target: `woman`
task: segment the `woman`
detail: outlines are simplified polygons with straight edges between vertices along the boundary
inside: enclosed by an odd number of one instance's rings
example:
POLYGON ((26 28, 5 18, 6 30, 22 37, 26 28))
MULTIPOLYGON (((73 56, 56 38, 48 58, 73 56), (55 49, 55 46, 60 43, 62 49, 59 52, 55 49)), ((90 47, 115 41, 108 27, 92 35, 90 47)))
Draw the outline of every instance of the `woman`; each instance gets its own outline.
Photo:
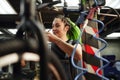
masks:
MULTIPOLYGON (((51 43, 51 49, 57 56, 60 60, 63 65, 63 66, 65 69, 68 79, 69 80, 74 80, 75 75, 76 77, 76 72, 74 67, 71 65, 71 61, 70 60, 72 52, 75 47, 75 45, 78 39, 80 34, 80 30, 70 19, 65 17, 61 15, 60 15, 56 17, 55 18, 53 21, 52 25, 52 29, 53 35, 51 32, 47 32, 48 39, 51 43)), ((82 49, 80 44, 79 43, 76 49, 75 55, 74 59, 75 57, 75 61, 77 61, 81 59, 82 57, 82 49)))

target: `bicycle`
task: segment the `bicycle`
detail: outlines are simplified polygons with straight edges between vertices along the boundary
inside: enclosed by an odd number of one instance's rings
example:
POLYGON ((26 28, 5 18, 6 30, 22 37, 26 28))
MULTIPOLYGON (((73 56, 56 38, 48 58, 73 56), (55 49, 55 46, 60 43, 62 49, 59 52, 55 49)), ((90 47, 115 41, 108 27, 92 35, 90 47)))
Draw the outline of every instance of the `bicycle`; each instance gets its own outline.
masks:
MULTIPOLYGON (((0 67, 7 66, 5 65, 13 64, 13 73, 11 79, 14 80, 20 80, 25 79, 23 76, 27 77, 27 76, 22 74, 22 69, 19 62, 21 59, 22 56, 26 61, 39 61, 40 71, 39 69, 38 75, 38 79, 43 80, 66 80, 66 77, 63 69, 59 61, 56 57, 56 56, 52 54, 52 51, 49 55, 47 44, 47 40, 44 33, 44 27, 40 22, 39 24, 38 19, 37 21, 35 14, 36 16, 35 10, 36 12, 35 4, 35 0, 21 0, 20 7, 21 9, 20 13, 21 19, 20 24, 16 27, 18 28, 17 33, 16 33, 14 38, 5 40, 1 43, 0 41, 0 45, 3 47, 0 47, 0 62, 4 62, 2 63, 1 63, 0 67), (33 52, 32 53, 31 55, 37 59, 32 58, 27 56, 31 54, 30 53, 28 54, 23 52, 33 52), (8 57, 9 59, 8 61, 3 61, 6 60, 7 60, 8 57), (7 62, 10 60, 12 61, 11 62, 7 62), (15 52, 17 53, 14 53, 15 52)), ((33 77, 33 75, 29 77, 31 78, 26 78, 26 79, 31 80, 33 80, 34 75, 33 77)), ((46 6, 50 4, 48 2, 48 4, 46 6)))

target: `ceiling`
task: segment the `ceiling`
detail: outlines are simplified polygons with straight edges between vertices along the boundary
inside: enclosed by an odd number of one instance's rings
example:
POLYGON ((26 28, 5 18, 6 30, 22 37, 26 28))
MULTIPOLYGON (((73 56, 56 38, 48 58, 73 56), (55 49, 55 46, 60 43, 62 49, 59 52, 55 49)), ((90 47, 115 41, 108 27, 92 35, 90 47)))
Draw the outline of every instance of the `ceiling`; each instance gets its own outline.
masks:
MULTIPOLYGON (((101 13, 113 14, 115 15, 110 16, 102 15, 98 15, 98 18, 103 21, 104 25, 105 23, 105 27, 104 29, 100 34, 100 36, 104 38, 107 35, 114 32, 120 32, 120 20, 119 16, 115 16, 117 15, 116 12, 117 11, 119 13, 120 13, 120 9, 119 9, 120 7, 116 6, 118 7, 113 8, 116 10, 106 8, 101 9, 101 13)), ((18 14, 7 14, 3 15, 3 14, 1 15, 0 13, 0 27, 3 28, 16 28, 16 21, 19 21, 20 19, 19 15, 20 11, 20 0, 8 0, 8 1, 18 14)), ((57 6, 51 8, 47 7, 49 8, 44 8, 40 10, 42 18, 42 20, 46 28, 50 28, 51 26, 52 21, 56 15, 61 14, 65 14, 63 10, 63 6, 59 7, 55 7, 57 6)), ((70 18, 74 21, 76 21, 79 15, 79 13, 77 12, 72 12, 70 13, 70 12, 68 13, 70 18)), ((46 3, 50 2, 53 0, 44 0, 41 2, 46 3)), ((116 1, 117 3, 120 3, 120 0, 116 0, 113 5, 114 7, 115 5, 116 1)), ((109 0, 109 4, 107 2, 107 6, 108 5, 111 4, 113 0, 110 1, 111 0, 109 0)))

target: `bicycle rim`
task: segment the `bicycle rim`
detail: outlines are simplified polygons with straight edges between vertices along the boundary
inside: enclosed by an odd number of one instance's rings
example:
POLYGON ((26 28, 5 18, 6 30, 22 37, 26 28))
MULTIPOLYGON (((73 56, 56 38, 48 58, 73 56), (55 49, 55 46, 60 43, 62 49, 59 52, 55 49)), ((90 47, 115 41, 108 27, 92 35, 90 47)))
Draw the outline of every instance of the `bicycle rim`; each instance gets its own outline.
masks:
POLYGON ((66 75, 63 67, 58 58, 52 53, 50 54, 48 54, 47 58, 48 56, 48 74, 47 77, 48 75, 48 80, 67 80, 66 77, 66 75))

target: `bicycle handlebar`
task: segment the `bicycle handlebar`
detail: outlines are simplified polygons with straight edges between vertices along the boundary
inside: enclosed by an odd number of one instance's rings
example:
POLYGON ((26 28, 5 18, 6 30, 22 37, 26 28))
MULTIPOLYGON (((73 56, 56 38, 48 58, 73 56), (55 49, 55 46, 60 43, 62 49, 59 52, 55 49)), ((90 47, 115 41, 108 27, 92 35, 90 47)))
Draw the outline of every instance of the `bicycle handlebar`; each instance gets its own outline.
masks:
POLYGON ((24 52, 28 51, 37 52, 37 46, 38 48, 36 41, 35 41, 32 39, 26 40, 14 39, 11 39, 7 40, 0 42, 0 47, 1 45, 0 50, 0 57, 14 52, 24 52), (34 45, 33 46, 33 44, 34 44, 34 45))
POLYGON ((61 3, 61 1, 59 0, 60 1, 55 1, 48 3, 44 3, 37 6, 37 9, 38 11, 45 7, 50 7, 56 4, 61 3))

